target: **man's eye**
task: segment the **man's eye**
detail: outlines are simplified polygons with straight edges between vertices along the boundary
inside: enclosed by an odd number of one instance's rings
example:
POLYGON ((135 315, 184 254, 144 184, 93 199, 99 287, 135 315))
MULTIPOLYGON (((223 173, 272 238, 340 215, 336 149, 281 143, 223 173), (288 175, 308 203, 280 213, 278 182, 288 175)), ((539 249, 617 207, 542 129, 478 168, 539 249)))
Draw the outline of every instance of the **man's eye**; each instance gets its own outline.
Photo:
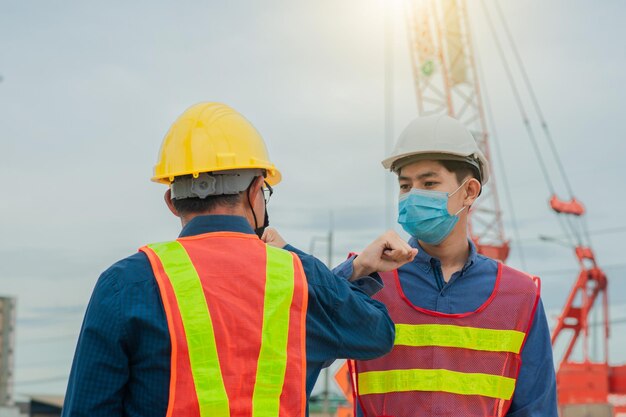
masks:
POLYGON ((410 186, 407 184, 401 184, 400 187, 401 190, 406 191, 410 189, 410 186))
POLYGON ((425 187, 432 187, 438 184, 435 182, 427 182, 423 185, 425 185, 425 187))

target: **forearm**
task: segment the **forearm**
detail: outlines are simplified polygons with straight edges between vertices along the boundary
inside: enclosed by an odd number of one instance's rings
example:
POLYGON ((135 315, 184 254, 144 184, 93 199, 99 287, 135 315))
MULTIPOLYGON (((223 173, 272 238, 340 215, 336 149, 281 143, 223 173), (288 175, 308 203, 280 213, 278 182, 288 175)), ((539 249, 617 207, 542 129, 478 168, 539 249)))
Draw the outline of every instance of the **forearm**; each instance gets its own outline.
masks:
MULTIPOLYGON (((364 272, 355 272, 354 261, 356 259, 356 255, 352 255, 348 259, 337 266, 332 270, 333 274, 339 278, 351 281, 355 286, 371 297, 383 288, 382 280, 376 272, 369 275, 358 275, 364 272)), ((296 253, 300 257, 313 257, 296 248, 291 245, 286 245, 283 249, 296 253)))

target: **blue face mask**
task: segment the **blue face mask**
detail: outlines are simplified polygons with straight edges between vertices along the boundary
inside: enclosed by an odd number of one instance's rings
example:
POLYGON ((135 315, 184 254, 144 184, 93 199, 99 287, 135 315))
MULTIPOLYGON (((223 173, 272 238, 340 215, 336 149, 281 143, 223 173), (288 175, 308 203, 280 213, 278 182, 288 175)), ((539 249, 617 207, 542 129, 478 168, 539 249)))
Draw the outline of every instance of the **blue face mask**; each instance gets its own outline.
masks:
POLYGON ((459 219, 458 214, 465 209, 465 205, 456 213, 452 216, 448 211, 447 207, 449 197, 453 195, 466 184, 464 183, 451 194, 444 192, 417 189, 413 188, 407 193, 400 195, 399 202, 399 211, 398 222, 406 232, 417 239, 429 244, 436 245, 442 242, 452 231, 459 219))

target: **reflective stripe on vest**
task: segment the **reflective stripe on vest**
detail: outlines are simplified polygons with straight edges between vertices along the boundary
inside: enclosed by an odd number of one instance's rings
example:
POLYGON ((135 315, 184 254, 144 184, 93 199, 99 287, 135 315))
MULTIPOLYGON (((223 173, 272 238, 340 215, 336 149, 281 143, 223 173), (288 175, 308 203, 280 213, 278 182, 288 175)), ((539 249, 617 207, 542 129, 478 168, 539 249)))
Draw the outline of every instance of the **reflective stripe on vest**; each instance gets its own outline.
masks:
POLYGON ((402 417, 436 415, 455 415, 467 417, 505 416, 512 400, 521 363, 520 355, 533 318, 539 298, 538 280, 500 263, 491 295, 473 311, 455 314, 449 314, 428 310, 412 304, 404 292, 397 272, 380 274, 387 285, 372 298, 384 303, 396 327, 394 347, 390 353, 377 359, 354 362, 354 372, 358 403, 365 417, 389 416, 402 417))
POLYGON ((454 347, 482 351, 505 352, 519 353, 525 337, 525 333, 521 331, 489 329, 451 325, 420 325, 396 324, 395 345, 411 346, 415 347, 426 346, 454 347))
POLYGON ((229 416, 229 402, 224 386, 211 318, 198 274, 186 251, 179 242, 175 241, 149 245, 159 258, 174 290, 184 327, 189 351, 189 358, 201 416, 229 416))
MULTIPOLYGON (((306 279, 298 259, 289 252, 264 245, 265 249, 265 291, 263 295, 262 318, 258 356, 253 359, 256 364, 256 379, 247 383, 253 384, 251 416, 256 417, 274 417, 285 415, 281 402, 285 387, 286 374, 292 375, 289 383, 294 384, 294 366, 288 371, 288 352, 297 352, 299 357, 291 356, 291 360, 301 360, 302 366, 295 367, 302 371, 301 386, 288 391, 293 395, 302 391, 302 412, 286 413, 299 417, 304 411, 304 379, 306 370, 304 354, 304 328, 306 309, 306 279), (301 331, 291 335, 300 337, 290 338, 290 323, 300 323, 301 331), (297 311, 292 311, 294 299, 301 309, 301 316, 296 317, 297 311), (297 284, 298 296, 293 297, 297 284), (298 265, 298 270, 294 270, 294 264, 298 265), (297 276, 304 281, 297 282, 297 276)), ((142 249, 148 256, 155 271, 168 317, 168 326, 172 326, 175 321, 171 316, 171 307, 165 299, 168 295, 165 283, 157 270, 161 265, 170 287, 169 303, 174 302, 180 317, 187 349, 193 387, 197 398, 197 412, 188 414, 203 417, 229 417, 232 410, 234 415, 241 415, 241 409, 231 409, 221 367, 228 367, 228 363, 220 362, 214 327, 200 276, 184 246, 178 241, 148 245, 142 249), (160 265, 155 264, 155 254, 160 265)), ((177 393, 173 389, 176 379, 176 346, 172 345, 172 375, 168 416, 179 416, 172 413, 175 397, 188 396, 185 392, 177 393)), ((258 243, 245 238, 239 242, 251 245, 248 249, 259 249, 258 243)), ((227 238, 231 238, 236 234, 220 233, 227 238)))
POLYGON ((494 375, 478 373, 464 373, 441 369, 411 369, 407 370, 397 370, 364 372, 358 374, 359 395, 376 394, 384 394, 392 392, 423 391, 437 391, 465 395, 480 395, 488 397, 509 400, 512 396, 515 386, 515 379, 494 375))
POLYGON ((267 278, 264 302, 262 341, 258 362, 257 375, 253 398, 253 417, 273 417, 279 415, 280 397, 282 390, 287 362, 287 345, 289 329, 289 310, 294 288, 293 276, 294 272, 292 255, 288 252, 267 245, 267 278), (283 294, 290 294, 289 299, 280 296, 283 294))

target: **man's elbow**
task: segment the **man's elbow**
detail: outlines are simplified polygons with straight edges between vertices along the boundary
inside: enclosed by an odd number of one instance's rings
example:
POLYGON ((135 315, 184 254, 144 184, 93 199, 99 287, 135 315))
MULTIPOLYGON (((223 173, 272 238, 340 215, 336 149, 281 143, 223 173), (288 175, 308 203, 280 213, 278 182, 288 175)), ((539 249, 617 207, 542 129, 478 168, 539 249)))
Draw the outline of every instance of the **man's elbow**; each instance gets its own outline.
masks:
POLYGON ((395 328, 394 324, 389 317, 385 314, 379 321, 378 325, 375 330, 371 334, 370 340, 371 344, 368 348, 363 350, 363 357, 354 359, 367 360, 375 359, 389 353, 393 349, 395 338, 395 328))
POLYGON ((387 317, 388 322, 386 327, 387 327, 386 337, 384 339, 384 343, 385 344, 381 343, 381 347, 380 356, 386 355, 393 349, 395 341, 395 326, 392 320, 387 317))

